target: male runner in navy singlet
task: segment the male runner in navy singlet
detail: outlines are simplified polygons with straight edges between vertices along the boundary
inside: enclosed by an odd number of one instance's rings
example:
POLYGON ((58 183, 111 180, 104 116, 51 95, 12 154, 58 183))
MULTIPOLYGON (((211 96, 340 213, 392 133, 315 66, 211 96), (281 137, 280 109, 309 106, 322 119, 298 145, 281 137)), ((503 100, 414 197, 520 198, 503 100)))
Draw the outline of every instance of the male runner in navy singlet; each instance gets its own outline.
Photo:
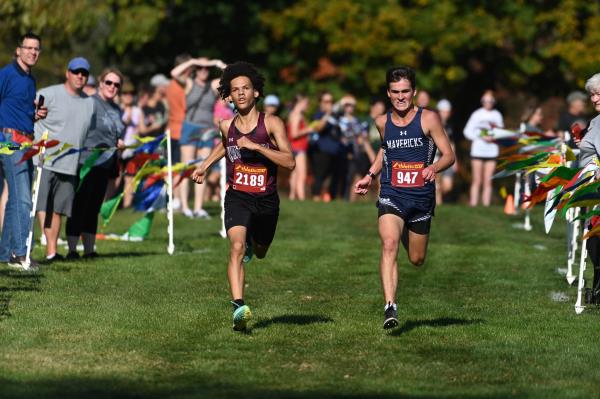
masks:
POLYGON ((295 168, 295 163, 284 124, 279 117, 265 114, 257 110, 257 101, 263 94, 264 79, 250 63, 238 62, 226 67, 223 72, 218 90, 222 98, 233 103, 237 111, 236 116, 231 119, 220 121, 219 126, 222 136, 222 141, 192 174, 192 179, 200 185, 205 179, 207 170, 222 157, 226 155, 228 189, 225 195, 225 225, 230 243, 230 257, 228 265, 228 276, 234 309, 233 316, 233 328, 237 331, 245 331, 248 320, 251 316, 250 308, 244 303, 243 295, 244 287, 244 264, 248 262, 253 254, 260 258, 264 258, 274 237, 279 211, 279 198, 277 192, 277 166, 291 170, 295 168))
POLYGON ((410 262, 417 266, 422 265, 426 256, 430 227, 435 205, 435 174, 449 168, 455 161, 455 156, 437 113, 413 105, 413 98, 416 93, 416 81, 415 72, 407 67, 393 67, 386 72, 387 91, 392 107, 392 111, 377 118, 375 122, 382 139, 382 146, 377 155, 366 176, 356 183, 355 192, 362 195, 367 193, 373 178, 381 171, 381 188, 377 204, 379 217, 378 224, 382 247, 380 266, 380 272, 385 302, 384 315, 384 330, 398 326, 397 309, 395 301, 398 277, 397 255, 400 241, 406 249, 410 262), (441 154, 437 162, 433 162, 437 146, 441 154))

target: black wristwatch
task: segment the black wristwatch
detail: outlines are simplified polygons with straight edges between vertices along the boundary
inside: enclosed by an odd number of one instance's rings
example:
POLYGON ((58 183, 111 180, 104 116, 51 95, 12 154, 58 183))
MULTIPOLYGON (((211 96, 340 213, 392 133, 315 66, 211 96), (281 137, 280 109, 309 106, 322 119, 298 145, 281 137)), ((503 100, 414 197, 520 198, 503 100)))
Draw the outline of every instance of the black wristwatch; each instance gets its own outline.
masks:
POLYGON ((374 172, 368 171, 366 174, 366 175, 371 177, 373 180, 376 176, 376 174, 372 173, 374 172))

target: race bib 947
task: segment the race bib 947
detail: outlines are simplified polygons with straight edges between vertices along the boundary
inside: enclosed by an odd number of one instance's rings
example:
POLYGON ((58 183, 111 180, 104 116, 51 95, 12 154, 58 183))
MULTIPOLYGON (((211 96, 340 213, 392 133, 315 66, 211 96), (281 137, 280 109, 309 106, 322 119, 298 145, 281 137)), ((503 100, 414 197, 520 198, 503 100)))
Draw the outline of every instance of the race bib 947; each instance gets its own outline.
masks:
POLYGON ((422 175, 422 172, 424 168, 424 163, 420 162, 414 162, 392 161, 392 181, 391 179, 392 186, 399 187, 424 187, 424 179, 422 175))
POLYGON ((260 166, 250 166, 243 164, 234 164, 234 181, 232 185, 233 189, 246 192, 255 193, 266 192, 267 172, 267 168, 260 166))

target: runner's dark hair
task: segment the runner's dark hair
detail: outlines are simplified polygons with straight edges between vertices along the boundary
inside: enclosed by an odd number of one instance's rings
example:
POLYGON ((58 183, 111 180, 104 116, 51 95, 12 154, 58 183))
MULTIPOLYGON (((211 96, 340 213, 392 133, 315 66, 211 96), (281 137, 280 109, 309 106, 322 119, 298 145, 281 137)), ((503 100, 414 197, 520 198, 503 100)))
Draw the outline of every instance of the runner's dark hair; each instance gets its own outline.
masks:
POLYGON ((412 89, 415 89, 416 85, 416 76, 415 72, 412 68, 404 66, 398 66, 388 69, 386 75, 386 81, 388 88, 391 82, 398 82, 403 79, 408 80, 411 84, 412 89))
POLYGON ((253 65, 247 62, 240 61, 229 65, 224 69, 221 78, 220 78, 218 90, 221 98, 226 99, 231 93, 231 81, 236 78, 242 76, 249 78, 254 88, 259 94, 259 98, 263 96, 263 93, 265 80, 264 78, 253 65))

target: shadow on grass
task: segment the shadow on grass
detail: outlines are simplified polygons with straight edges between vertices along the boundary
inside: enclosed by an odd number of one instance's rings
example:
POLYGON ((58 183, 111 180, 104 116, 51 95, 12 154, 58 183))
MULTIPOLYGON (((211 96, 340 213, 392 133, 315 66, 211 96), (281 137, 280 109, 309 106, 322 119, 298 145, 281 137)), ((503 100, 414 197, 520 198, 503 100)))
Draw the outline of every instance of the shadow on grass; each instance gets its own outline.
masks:
POLYGON ((455 318, 444 317, 440 318, 427 320, 409 320, 404 323, 401 327, 394 330, 389 335, 396 336, 400 336, 413 330, 420 327, 447 327, 461 325, 483 324, 485 321, 481 319, 463 319, 455 318))
POLYGON ((146 398, 154 398, 161 399, 174 397, 181 398, 208 398, 215 399, 222 398, 271 399, 279 398, 296 399, 320 398, 327 399, 453 399, 497 399, 515 396, 509 391, 501 391, 491 394, 454 394, 450 393, 424 394, 387 393, 362 391, 360 386, 332 388, 327 389, 297 390, 290 388, 272 388, 262 385, 247 384, 240 386, 234 384, 230 381, 219 381, 200 374, 190 374, 183 378, 173 380, 163 379, 145 384, 140 382, 114 378, 115 379, 64 377, 45 380, 12 380, 0 377, 0 396, 4 399, 40 397, 50 399, 84 398, 88 399, 103 398, 135 399, 146 398))
POLYGON ((115 258, 121 258, 140 257, 154 255, 161 255, 166 254, 166 250, 164 251, 147 251, 131 252, 133 251, 127 252, 110 252, 106 253, 102 252, 99 253, 98 257, 91 259, 87 259, 83 258, 76 261, 85 263, 97 261, 102 259, 115 258))
POLYGON ((10 309, 10 303, 15 292, 36 292, 40 291, 41 275, 37 273, 26 273, 8 269, 0 270, 0 322, 5 319, 11 316, 10 309))
POLYGON ((273 324, 283 324, 304 325, 308 325, 318 323, 325 323, 334 322, 331 318, 319 315, 284 315, 280 316, 277 316, 270 319, 262 320, 253 325, 253 329, 270 327, 273 324))

